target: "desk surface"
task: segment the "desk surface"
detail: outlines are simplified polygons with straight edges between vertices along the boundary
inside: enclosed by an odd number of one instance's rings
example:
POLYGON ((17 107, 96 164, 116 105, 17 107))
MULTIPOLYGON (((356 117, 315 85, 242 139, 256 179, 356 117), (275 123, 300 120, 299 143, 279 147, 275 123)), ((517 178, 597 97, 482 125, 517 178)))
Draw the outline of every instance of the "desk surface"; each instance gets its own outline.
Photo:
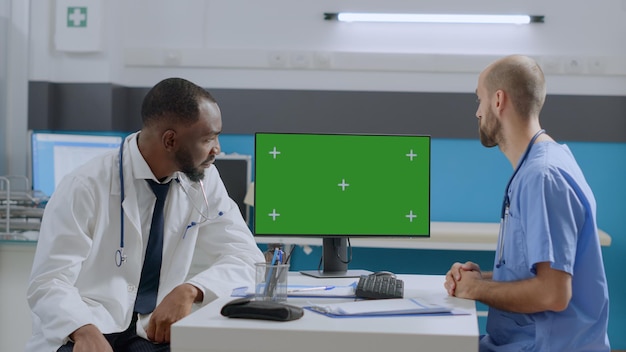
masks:
MULTIPOLYGON (((218 313, 223 305, 234 298, 228 297, 216 300, 173 325, 171 348, 171 352, 205 352, 216 351, 242 352, 246 351, 265 352, 297 351, 302 352, 341 351, 364 351, 415 350, 418 345, 420 350, 431 351, 478 351, 478 325, 474 301, 449 297, 443 287, 444 277, 439 275, 398 275, 405 283, 405 297, 419 297, 435 303, 443 304, 468 312, 468 315, 438 316, 370 317, 360 318, 331 318, 308 310, 300 320, 285 322, 225 318, 218 313)), ((318 284, 348 285, 356 279, 315 279, 293 272, 289 274, 289 284, 318 284)), ((310 302, 319 302, 320 298, 289 298, 288 303, 305 307, 310 302)), ((322 299, 326 302, 340 302, 342 299, 322 299)))
MULTIPOLYGON (((431 222, 431 233, 430 238, 379 238, 354 237, 350 239, 352 246, 357 247, 396 248, 453 250, 479 250, 492 251, 496 249, 499 227, 499 223, 461 222, 431 222)), ((283 243, 301 245, 322 245, 322 239, 313 237, 275 237, 255 236, 257 243, 283 243)), ((611 246, 611 237, 605 231, 598 229, 601 246, 611 246)))

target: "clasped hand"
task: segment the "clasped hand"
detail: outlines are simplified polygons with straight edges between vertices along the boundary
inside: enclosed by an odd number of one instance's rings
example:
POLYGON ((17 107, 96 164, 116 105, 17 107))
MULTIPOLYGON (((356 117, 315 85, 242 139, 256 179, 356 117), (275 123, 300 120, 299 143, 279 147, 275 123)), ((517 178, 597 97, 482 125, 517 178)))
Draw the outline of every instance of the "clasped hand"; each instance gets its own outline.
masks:
POLYGON ((445 279, 444 286, 449 295, 461 298, 474 299, 472 296, 472 287, 477 281, 483 279, 479 265, 469 261, 465 263, 454 263, 451 268, 446 274, 445 279))

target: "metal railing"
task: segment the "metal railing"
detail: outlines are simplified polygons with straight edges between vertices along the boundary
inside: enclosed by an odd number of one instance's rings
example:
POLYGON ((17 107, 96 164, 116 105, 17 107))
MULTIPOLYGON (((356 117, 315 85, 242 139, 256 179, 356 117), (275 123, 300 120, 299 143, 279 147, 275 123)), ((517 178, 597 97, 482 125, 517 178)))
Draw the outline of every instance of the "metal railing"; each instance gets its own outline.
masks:
POLYGON ((40 192, 31 190, 30 181, 27 177, 21 176, 4 175, 6 176, 0 176, 0 240, 29 240, 29 238, 20 235, 26 231, 39 231, 41 219, 43 215, 44 207, 48 197, 40 192))

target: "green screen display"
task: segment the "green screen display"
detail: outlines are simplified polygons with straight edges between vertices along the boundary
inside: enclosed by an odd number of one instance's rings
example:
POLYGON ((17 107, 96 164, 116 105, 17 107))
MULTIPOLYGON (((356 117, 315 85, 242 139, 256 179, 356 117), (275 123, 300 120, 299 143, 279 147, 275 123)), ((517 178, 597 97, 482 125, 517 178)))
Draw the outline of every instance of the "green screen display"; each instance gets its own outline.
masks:
POLYGON ((430 236, 430 136, 333 134, 270 133, 257 133, 255 137, 255 199, 254 214, 256 235, 329 236, 430 236))

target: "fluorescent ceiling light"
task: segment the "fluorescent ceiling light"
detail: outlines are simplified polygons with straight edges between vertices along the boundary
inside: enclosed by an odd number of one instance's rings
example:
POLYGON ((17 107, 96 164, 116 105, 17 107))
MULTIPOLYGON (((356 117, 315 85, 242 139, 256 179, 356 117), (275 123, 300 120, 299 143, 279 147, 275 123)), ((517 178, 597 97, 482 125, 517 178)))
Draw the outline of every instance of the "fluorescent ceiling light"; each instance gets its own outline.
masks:
POLYGON ((340 13, 324 13, 324 19, 329 20, 336 20, 344 22, 396 22, 429 23, 463 23, 486 24, 519 24, 540 23, 544 23, 544 16, 520 15, 478 15, 456 14, 404 14, 382 13, 351 13, 344 12, 340 13))

